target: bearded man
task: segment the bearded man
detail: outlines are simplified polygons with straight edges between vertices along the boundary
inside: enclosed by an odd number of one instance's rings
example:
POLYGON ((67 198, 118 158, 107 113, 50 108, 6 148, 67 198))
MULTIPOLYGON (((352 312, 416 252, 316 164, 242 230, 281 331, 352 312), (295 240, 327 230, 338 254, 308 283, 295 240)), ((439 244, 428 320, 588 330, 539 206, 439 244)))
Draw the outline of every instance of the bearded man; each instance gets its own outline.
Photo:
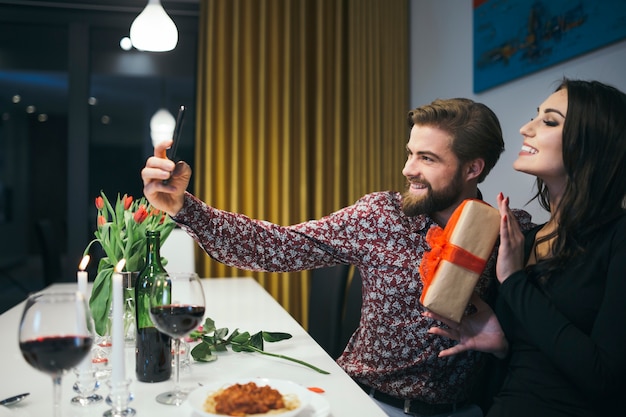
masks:
MULTIPOLYGON (((282 226, 213 208, 186 192, 192 169, 184 163, 177 166, 165 156, 169 141, 159 144, 142 171, 145 196, 154 207, 166 212, 201 245, 213 259, 233 267, 258 271, 285 272, 319 268, 340 264, 351 264, 359 268, 363 282, 363 300, 360 324, 336 362, 366 390, 390 416, 482 416, 480 409, 466 405, 469 388, 483 359, 481 353, 469 351, 444 360, 438 357, 439 352, 452 346, 455 342, 428 332, 437 322, 422 315, 425 309, 419 302, 422 289, 419 267, 424 252, 429 250, 426 235, 431 226, 444 227, 453 212, 464 199, 481 197, 478 187, 496 163, 504 149, 501 127, 495 114, 486 106, 468 99, 437 100, 409 112, 410 137, 406 146, 407 160, 402 172, 408 183, 406 192, 376 192, 364 196, 355 203, 320 219, 289 226, 282 226), (162 183, 171 176, 169 184, 162 183)), ((495 259, 491 257, 475 291, 485 297, 494 279, 495 259)), ((519 210, 516 214, 523 228, 530 224, 530 215, 519 210)))

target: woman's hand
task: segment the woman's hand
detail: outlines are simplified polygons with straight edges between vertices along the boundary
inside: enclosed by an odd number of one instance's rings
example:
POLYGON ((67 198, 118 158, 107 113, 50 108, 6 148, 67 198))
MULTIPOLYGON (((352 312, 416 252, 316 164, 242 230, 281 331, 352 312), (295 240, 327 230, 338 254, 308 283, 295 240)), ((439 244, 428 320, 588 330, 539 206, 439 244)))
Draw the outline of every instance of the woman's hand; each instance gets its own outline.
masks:
POLYGON ((184 202, 184 195, 191 177, 191 169, 188 164, 182 161, 175 163, 167 158, 166 151, 168 147, 172 144, 171 140, 167 141, 163 141, 154 148, 154 156, 148 158, 146 164, 141 173, 144 186, 143 191, 145 196, 152 206, 167 213, 171 216, 176 215, 182 207, 184 202), (169 179, 166 185, 162 182, 169 179))
POLYGON ((502 283, 513 273, 523 269, 524 265, 524 236, 521 231, 519 224, 509 207, 509 198, 504 198, 503 194, 499 193, 497 197, 498 207, 501 215, 500 234, 500 241, 497 260, 496 273, 498 280, 502 283))
POLYGON ((491 353, 497 357, 502 358, 506 356, 508 349, 508 343, 497 318, 495 314, 489 305, 483 301, 477 293, 473 293, 470 302, 476 307, 476 312, 462 318, 461 323, 457 323, 430 311, 423 312, 424 317, 425 316, 442 322, 450 328, 436 327, 430 327, 428 333, 450 338, 458 341, 458 344, 439 353, 439 357, 445 357, 454 355, 468 350, 472 350, 491 353))

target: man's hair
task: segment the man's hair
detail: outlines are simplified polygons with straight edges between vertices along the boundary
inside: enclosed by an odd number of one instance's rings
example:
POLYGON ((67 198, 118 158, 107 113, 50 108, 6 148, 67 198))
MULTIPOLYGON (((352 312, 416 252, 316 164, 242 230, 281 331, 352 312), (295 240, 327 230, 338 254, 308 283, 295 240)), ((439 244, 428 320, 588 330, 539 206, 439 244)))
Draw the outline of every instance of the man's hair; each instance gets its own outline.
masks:
POLYGON ((409 126, 418 125, 435 127, 448 133, 452 138, 452 150, 461 164, 477 159, 484 159, 485 166, 477 181, 482 182, 495 165, 504 149, 504 143, 501 127, 498 119, 494 112, 485 105, 466 98, 454 98, 452 99, 438 99, 429 104, 417 108, 409 112, 408 117, 409 126))

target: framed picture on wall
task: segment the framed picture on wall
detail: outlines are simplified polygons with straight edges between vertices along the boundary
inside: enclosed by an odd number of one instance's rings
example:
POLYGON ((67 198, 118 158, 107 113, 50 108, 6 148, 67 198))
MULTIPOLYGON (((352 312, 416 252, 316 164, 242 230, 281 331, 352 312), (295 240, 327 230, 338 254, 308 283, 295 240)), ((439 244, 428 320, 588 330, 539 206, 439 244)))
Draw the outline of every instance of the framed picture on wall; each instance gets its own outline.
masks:
POLYGON ((473 48, 474 92, 478 93, 569 59, 626 38, 626 1, 622 0, 536 0, 473 0, 473 48))

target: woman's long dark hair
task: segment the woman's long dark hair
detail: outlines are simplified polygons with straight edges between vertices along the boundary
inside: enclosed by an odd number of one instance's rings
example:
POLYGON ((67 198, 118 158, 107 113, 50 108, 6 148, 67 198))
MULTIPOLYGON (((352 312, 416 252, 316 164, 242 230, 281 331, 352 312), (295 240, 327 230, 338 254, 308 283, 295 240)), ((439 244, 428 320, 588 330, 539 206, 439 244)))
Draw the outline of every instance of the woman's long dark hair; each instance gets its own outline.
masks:
MULTIPOLYGON (((562 153, 567 182, 561 201, 552 216, 557 216, 558 224, 552 250, 554 256, 537 264, 536 271, 541 277, 546 278, 554 271, 560 269, 568 263, 584 253, 592 235, 599 229, 611 223, 624 212, 623 204, 626 193, 626 94, 613 87, 594 81, 569 80, 564 78, 556 91, 567 90, 568 108, 563 128, 562 153)), ((543 208, 550 211, 550 200, 549 191, 542 180, 536 179, 537 191, 536 197, 543 208)))

